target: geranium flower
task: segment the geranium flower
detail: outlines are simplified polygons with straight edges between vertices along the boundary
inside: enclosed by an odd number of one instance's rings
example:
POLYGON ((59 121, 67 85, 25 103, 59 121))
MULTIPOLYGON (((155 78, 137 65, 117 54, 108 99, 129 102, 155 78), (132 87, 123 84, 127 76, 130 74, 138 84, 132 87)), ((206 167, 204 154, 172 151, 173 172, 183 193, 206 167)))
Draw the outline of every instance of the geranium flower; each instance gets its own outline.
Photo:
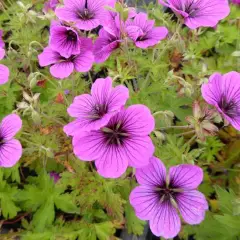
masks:
POLYGON ((50 38, 49 45, 52 50, 59 52, 62 57, 68 58, 72 55, 76 55, 80 53, 81 47, 81 43, 80 38, 77 32, 77 31, 70 27, 55 25, 57 24, 52 24, 50 34, 50 38))
MULTIPOLYGON (((9 77, 9 71, 8 67, 2 64, 0 64, 0 85, 4 84, 8 81, 9 77)), ((4 58, 5 54, 5 50, 0 48, 0 60, 2 60, 4 58)))
POLYGON ((85 94, 75 97, 74 101, 67 110, 70 116, 77 118, 76 120, 70 123, 64 127, 65 133, 69 135, 75 135, 82 131, 98 130, 109 122, 110 118, 116 114, 124 106, 126 102, 129 97, 129 92, 126 87, 121 85, 114 88, 112 86, 112 79, 109 77, 105 79, 97 79, 93 85, 92 84, 91 94, 85 94))
POLYGON ((167 239, 175 237, 179 233, 181 226, 180 218, 178 215, 178 210, 185 222, 189 224, 199 224, 205 218, 205 212, 208 208, 208 205, 204 195, 198 191, 196 189, 203 179, 203 170, 197 166, 184 164, 176 166, 170 167, 168 175, 167 175, 165 166, 158 158, 152 157, 148 166, 136 170, 136 176, 137 180, 140 185, 133 190, 130 195, 130 202, 135 210, 137 217, 143 220, 149 220, 150 228, 154 235, 163 237, 167 239))
POLYGON ((3 34, 3 32, 4 31, 0 30, 0 48, 3 48, 5 46, 4 42, 2 38, 3 34))
POLYGON ((240 0, 232 0, 232 3, 238 5, 240 5, 240 0))
POLYGON ((46 13, 50 11, 50 10, 54 11, 59 3, 59 0, 48 0, 48 1, 44 3, 44 5, 43 12, 46 13))
POLYGON ((49 176, 50 174, 50 178, 52 178, 53 179, 55 184, 60 180, 60 175, 58 173, 54 172, 50 172, 49 176))
POLYGON ((10 114, 3 119, 0 125, 0 166, 3 167, 11 167, 15 165, 18 161, 20 158, 22 154, 22 148, 21 144, 18 140, 14 139, 14 137, 19 130, 20 130, 22 126, 22 122, 19 116, 15 114, 10 114))
POLYGON ((129 38, 133 40, 136 46, 144 49, 155 45, 158 43, 167 36, 168 32, 167 28, 163 27, 154 27, 155 20, 148 20, 147 16, 148 15, 144 13, 140 13, 136 15, 134 19, 130 19, 126 21, 125 28, 129 38))
POLYGON ((154 119, 147 107, 143 105, 132 105, 126 109, 122 109, 121 111, 111 118, 107 125, 99 130, 88 132, 83 132, 73 137, 73 147, 75 155, 80 159, 84 161, 90 161, 95 160, 95 163, 98 173, 105 178, 118 178, 125 172, 128 166, 135 167, 139 167, 146 166, 149 162, 150 157, 153 155, 154 150, 154 146, 150 137, 148 136, 154 128, 154 119))
POLYGON ((55 51, 49 47, 46 47, 42 53, 38 56, 40 66, 44 67, 45 66, 51 65, 50 70, 51 75, 57 78, 62 79, 69 77, 71 73, 75 70, 78 72, 86 72, 90 70, 92 66, 94 59, 94 57, 92 51, 92 40, 88 38, 80 38, 81 43, 81 47, 80 54, 76 55, 72 55, 67 58, 62 57, 59 52, 55 51))
POLYGON ((58 18, 61 20, 73 22, 75 23, 76 27, 82 30, 91 30, 97 27, 101 24, 101 21, 104 21, 106 11, 104 8, 105 4, 106 6, 105 0, 64 0, 64 7, 56 8, 55 12, 58 18))
POLYGON ((213 27, 221 20, 228 16, 230 12, 230 8, 228 2, 228 0, 165 0, 159 0, 159 3, 172 9, 176 14, 181 15, 184 19, 184 23, 191 29, 195 29, 199 27, 213 27))
POLYGON ((222 75, 219 73, 214 73, 210 78, 208 83, 202 85, 201 92, 202 90, 202 95, 206 102, 216 107, 216 108, 231 125, 238 130, 240 130, 240 73, 236 72, 229 72, 229 73, 222 75))
POLYGON ((99 32, 99 36, 95 42, 93 51, 95 58, 95 62, 97 63, 101 63, 107 60, 113 51, 117 49, 122 41, 121 37, 120 24, 119 15, 118 15, 116 16, 115 16, 114 20, 107 22, 109 23, 103 27, 99 32))

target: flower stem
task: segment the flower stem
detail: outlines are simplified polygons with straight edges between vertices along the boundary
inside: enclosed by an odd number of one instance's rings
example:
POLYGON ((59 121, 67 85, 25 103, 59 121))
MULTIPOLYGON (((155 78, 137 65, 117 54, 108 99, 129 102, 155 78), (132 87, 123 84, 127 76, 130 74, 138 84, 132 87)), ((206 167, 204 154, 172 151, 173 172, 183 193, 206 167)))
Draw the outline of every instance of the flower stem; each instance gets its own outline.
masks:
POLYGON ((188 125, 184 125, 186 126, 175 126, 163 127, 159 129, 155 129, 157 130, 161 130, 176 129, 192 129, 192 127, 188 125))
POLYGON ((185 132, 178 134, 176 134, 177 138, 179 136, 183 136, 191 134, 196 132, 194 131, 196 130, 190 130, 192 131, 185 132))

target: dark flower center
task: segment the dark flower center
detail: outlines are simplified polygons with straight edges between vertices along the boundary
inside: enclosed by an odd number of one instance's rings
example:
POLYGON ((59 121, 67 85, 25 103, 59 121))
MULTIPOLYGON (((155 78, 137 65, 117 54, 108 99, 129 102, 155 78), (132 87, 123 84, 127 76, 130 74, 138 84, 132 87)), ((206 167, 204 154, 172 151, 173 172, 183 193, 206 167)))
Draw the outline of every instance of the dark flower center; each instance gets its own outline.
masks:
POLYGON ((88 8, 84 8, 83 10, 79 11, 77 12, 79 13, 77 13, 80 19, 85 20, 89 20, 93 18, 94 17, 94 13, 91 13, 88 8))
POLYGON ((4 136, 3 138, 0 134, 0 145, 1 147, 4 143, 4 136))
POLYGON ((148 39, 147 36, 146 32, 145 34, 142 35, 137 38, 137 41, 143 41, 148 39))
POLYGON ((58 62, 61 62, 59 63, 64 62, 73 62, 74 60, 77 56, 78 55, 72 55, 68 58, 66 58, 62 56, 59 56, 59 58, 58 62))
POLYGON ((221 99, 218 103, 219 106, 222 111, 228 116, 232 118, 233 118, 240 115, 240 111, 238 103, 233 100, 235 99, 228 100, 224 94, 221 98, 221 99))
POLYGON ((108 111, 108 107, 107 104, 95 104, 93 107, 93 108, 89 115, 89 118, 93 120, 97 120, 102 118, 108 111))
POLYGON ((119 122, 114 124, 115 125, 109 126, 102 128, 102 130, 104 134, 106 143, 110 145, 117 145, 119 146, 124 144, 124 140, 129 136, 127 132, 127 131, 124 130, 123 125, 120 120, 119 122))
POLYGON ((67 40, 70 41, 75 41, 73 42, 77 41, 77 37, 76 33, 71 30, 68 30, 67 33, 67 40))
POLYGON ((199 0, 195 1, 196 0, 190 0, 192 1, 187 1, 186 5, 185 6, 185 10, 182 5, 181 7, 181 11, 182 10, 189 14, 189 16, 193 17, 196 16, 199 10, 199 6, 198 5, 200 1, 199 0))
POLYGON ((159 199, 161 202, 166 201, 175 200, 175 195, 176 197, 177 191, 174 189, 169 188, 171 187, 164 186, 166 187, 162 187, 156 188, 156 193, 159 195, 159 199))

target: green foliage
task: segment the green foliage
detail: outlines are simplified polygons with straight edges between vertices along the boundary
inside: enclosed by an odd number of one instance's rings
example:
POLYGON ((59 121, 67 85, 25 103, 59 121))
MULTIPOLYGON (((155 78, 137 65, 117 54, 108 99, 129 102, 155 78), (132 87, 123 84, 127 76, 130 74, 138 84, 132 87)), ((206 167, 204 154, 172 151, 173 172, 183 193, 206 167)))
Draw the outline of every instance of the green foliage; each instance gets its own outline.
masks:
POLYGON ((218 152, 222 149, 224 145, 218 138, 214 137, 208 137, 206 141, 207 142, 202 142, 199 144, 203 146, 203 151, 201 155, 200 154, 200 158, 208 163, 209 163, 215 160, 215 157, 218 152))

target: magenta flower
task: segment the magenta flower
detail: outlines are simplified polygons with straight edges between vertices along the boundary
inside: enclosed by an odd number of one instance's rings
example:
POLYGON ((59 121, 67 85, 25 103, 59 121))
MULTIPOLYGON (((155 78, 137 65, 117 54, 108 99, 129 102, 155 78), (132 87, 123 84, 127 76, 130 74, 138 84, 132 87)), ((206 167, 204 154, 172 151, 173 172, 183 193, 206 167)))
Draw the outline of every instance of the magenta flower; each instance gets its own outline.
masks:
POLYGON ((102 20, 104 20, 106 11, 104 8, 105 4, 106 6, 105 0, 64 0, 64 7, 58 8, 55 10, 57 17, 61 20, 73 22, 76 24, 76 27, 82 30, 91 30, 99 26, 100 25, 102 20))
POLYGON ((184 23, 191 29, 195 29, 199 27, 213 27, 221 20, 228 16, 230 12, 229 3, 228 5, 228 0, 165 0, 159 0, 159 3, 172 9, 176 14, 181 15, 184 19, 184 23))
POLYGON ((203 170, 197 166, 185 164, 171 167, 169 170, 169 174, 167 175, 165 166, 163 164, 158 158, 152 157, 148 166, 136 170, 136 176, 137 180, 140 185, 133 190, 130 195, 130 202, 135 210, 137 217, 143 220, 149 220, 150 228, 154 235, 163 237, 167 239, 175 237, 179 233, 181 226, 180 218, 178 215, 178 210, 185 222, 192 225, 195 224, 199 224, 205 218, 205 212, 208 208, 208 204, 203 194, 196 190, 197 186, 202 182, 203 176, 203 170))
POLYGON ((81 47, 80 54, 76 55, 71 55, 70 57, 66 58, 60 55, 60 53, 51 49, 50 47, 46 47, 42 53, 38 56, 40 66, 44 67, 45 66, 51 65, 50 70, 51 75, 57 78, 62 79, 69 77, 70 75, 74 70, 74 69, 78 72, 86 72, 90 70, 92 66, 94 59, 94 57, 92 51, 93 46, 92 45, 92 40, 88 38, 80 38, 81 43, 81 47))
POLYGON ((63 128, 66 134, 74 136, 80 132, 85 131, 98 130, 109 122, 110 118, 120 111, 125 104, 129 96, 129 92, 126 87, 121 85, 114 88, 112 86, 112 79, 109 77, 105 79, 97 79, 93 85, 92 84, 91 94, 85 94, 75 97, 74 101, 68 109, 68 114, 72 117, 78 118, 76 120, 70 123, 63 128))
POLYGON ((50 174, 50 178, 52 178, 53 179, 55 184, 60 180, 60 178, 59 174, 55 172, 51 172, 50 174))
POLYGON ((3 34, 3 32, 4 31, 0 30, 0 48, 3 48, 5 46, 4 42, 2 38, 3 34))
POLYGON ((155 20, 148 20, 147 18, 147 14, 143 13, 140 13, 136 15, 134 19, 130 19, 126 21, 125 28, 129 38, 133 40, 136 46, 144 49, 153 46, 157 44, 163 39, 167 36, 168 32, 167 28, 163 27, 154 27, 155 20))
POLYGON ((48 1, 44 3, 44 5, 43 12, 46 13, 50 11, 50 10, 54 11, 59 3, 59 0, 48 0, 48 1))
POLYGON ((203 84, 201 89, 203 98, 210 104, 216 107, 216 108, 231 125, 238 130, 240 130, 240 73, 236 72, 229 72, 229 73, 222 75, 220 73, 216 73, 211 76, 207 84, 203 84))
MULTIPOLYGON (((8 81, 9 77, 9 70, 7 66, 0 64, 0 85, 4 84, 8 81)), ((0 60, 2 60, 4 58, 5 54, 5 50, 0 48, 0 60)))
POLYGON ((52 24, 50 34, 50 38, 49 45, 52 50, 59 52, 62 57, 68 58, 72 55, 76 55, 80 53, 81 49, 81 43, 80 38, 77 32, 77 31, 70 27, 63 26, 52 24))
POLYGON ((20 158, 22 154, 22 148, 21 144, 18 140, 14 139, 14 137, 19 130, 20 130, 22 126, 22 122, 19 116, 15 114, 10 114, 3 119, 0 125, 0 166, 3 167, 11 167, 15 165, 18 161, 20 158))
POLYGON ((232 3, 238 5, 240 5, 240 0, 232 0, 232 3))
POLYGON ((97 63, 101 63, 107 60, 113 51, 117 49, 122 41, 121 38, 120 24, 119 20, 119 16, 118 15, 111 21, 109 21, 107 25, 99 31, 99 36, 95 42, 93 51, 95 58, 95 62, 97 63))
POLYGON ((146 166, 149 162, 150 157, 153 155, 154 150, 154 146, 149 135, 154 128, 154 119, 147 107, 143 105, 132 105, 126 109, 122 109, 121 111, 111 118, 107 125, 99 130, 88 132, 83 132, 78 134, 73 137, 73 147, 75 155, 80 159, 84 161, 90 161, 95 160, 95 163, 98 173, 105 178, 118 178, 125 172, 128 166, 135 167, 139 167, 146 166))

